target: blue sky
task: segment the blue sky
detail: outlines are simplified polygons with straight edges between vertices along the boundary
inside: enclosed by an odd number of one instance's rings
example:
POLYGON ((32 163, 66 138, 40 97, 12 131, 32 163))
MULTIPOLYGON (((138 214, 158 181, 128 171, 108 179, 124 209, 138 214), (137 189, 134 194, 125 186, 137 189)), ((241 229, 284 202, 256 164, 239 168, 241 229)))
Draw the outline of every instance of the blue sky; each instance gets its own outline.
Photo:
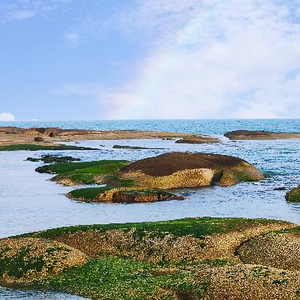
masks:
POLYGON ((298 118, 300 114, 300 0, 102 0, 0 0, 0 120, 65 120, 190 118, 194 119, 211 118, 298 118))

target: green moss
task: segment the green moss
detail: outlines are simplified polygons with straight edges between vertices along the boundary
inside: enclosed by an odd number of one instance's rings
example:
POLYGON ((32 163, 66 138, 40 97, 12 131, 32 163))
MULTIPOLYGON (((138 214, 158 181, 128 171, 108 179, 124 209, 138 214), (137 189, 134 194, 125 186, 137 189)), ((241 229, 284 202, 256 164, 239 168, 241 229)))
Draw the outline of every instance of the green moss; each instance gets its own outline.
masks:
POLYGON ((286 198, 287 201, 295 203, 299 203, 300 201, 300 188, 299 186, 295 188, 294 188, 289 192, 287 193, 285 198, 286 198))
MULTIPOLYGON (((210 283, 205 277, 199 278, 199 270, 212 267, 222 267, 228 265, 233 265, 237 262, 220 259, 209 260, 200 258, 172 260, 161 260, 156 263, 138 260, 128 257, 119 257, 102 253, 98 259, 91 260, 85 264, 65 270, 61 273, 51 277, 45 278, 41 281, 26 286, 29 288, 46 289, 74 294, 94 299, 134 299, 138 300, 145 299, 169 300, 177 299, 201 299, 209 291, 210 283)), ((213 218, 192 218, 171 221, 100 225, 88 225, 58 228, 29 234, 23 236, 57 239, 63 234, 79 231, 85 231, 97 229, 102 231, 116 229, 130 230, 134 228, 138 238, 150 233, 157 237, 172 233, 176 237, 191 235, 202 240, 205 236, 220 233, 226 233, 238 230, 244 230, 256 226, 282 222, 273 220, 257 219, 213 218)), ((254 266, 251 272, 251 278, 267 278, 270 274, 269 269, 261 266, 254 266)), ((283 276, 281 280, 273 281, 274 285, 286 284, 283 276)), ((50 249, 48 253, 54 252, 58 249, 50 249)), ((64 250, 62 246, 57 250, 64 250)), ((1 251, 8 251, 11 249, 4 249, 1 251)))
POLYGON ((209 287, 209 283, 203 280, 196 280, 197 274, 193 272, 181 270, 176 271, 161 273, 155 265, 144 262, 140 262, 129 259, 115 258, 103 258, 105 259, 94 260, 89 262, 83 266, 73 268, 65 272, 61 275, 53 277, 39 284, 43 288, 49 288, 68 293, 76 294, 94 299, 104 299, 108 300, 115 299, 174 299, 174 293, 181 294, 186 293, 193 297, 200 297, 206 293, 209 287))
POLYGON ((94 150, 98 150, 98 149, 86 147, 82 147, 66 145, 51 145, 47 146, 43 145, 27 144, 18 144, 16 145, 0 146, 0 151, 19 151, 23 150, 30 151, 49 150, 94 150))
MULTIPOLYGON (((51 229, 31 234, 24 236, 30 236, 46 238, 56 238, 65 233, 80 231, 87 231, 96 229, 103 230, 121 229, 130 231, 129 230, 134 227, 140 236, 144 236, 144 232, 152 232, 158 236, 161 236, 170 233, 177 237, 188 235, 191 235, 197 238, 203 238, 206 236, 218 233, 226 233, 238 230, 243 230, 254 226, 270 224, 280 222, 275 220, 257 219, 227 218, 189 218, 169 221, 134 223, 119 224, 97 225, 83 225, 51 229)), ((98 188, 102 190, 95 191, 95 193, 105 189, 106 188, 98 188)), ((79 189, 74 191, 80 191, 79 189)))
POLYGON ((3 254, 8 251, 5 249, 0 252, 0 275, 3 275, 5 273, 10 276, 18 278, 25 276, 28 271, 33 270, 37 272, 41 272, 42 268, 45 266, 45 262, 42 256, 36 257, 31 257, 29 253, 33 250, 29 247, 22 247, 18 252, 16 256, 7 258, 3 254))
POLYGON ((108 174, 105 179, 105 184, 106 182, 107 186, 116 187, 130 187, 134 186, 134 180, 130 179, 123 179, 118 176, 115 174, 108 174))
POLYGON ((285 234, 283 233, 298 234, 296 235, 300 234, 300 226, 292 228, 288 229, 285 229, 273 232, 275 234, 285 234))
POLYGON ((234 174, 238 181, 243 182, 249 182, 254 181, 252 177, 248 174, 243 172, 238 172, 234 173, 234 174))
POLYGON ((129 161, 121 160, 100 160, 102 161, 82 162, 59 163, 56 164, 48 165, 37 168, 36 171, 40 173, 59 174, 74 172, 77 174, 80 173, 105 174, 107 174, 115 172, 126 165, 129 161))
POLYGON ((252 277, 257 278, 263 277, 264 278, 269 277, 271 274, 270 270, 267 267, 259 266, 257 267, 252 268, 251 273, 252 277))
POLYGON ((109 187, 97 187, 93 188, 89 188, 79 189, 74 190, 69 193, 71 197, 71 198, 78 199, 82 198, 83 199, 87 201, 91 201, 95 199, 98 195, 103 193, 111 189, 113 189, 109 187))
POLYGON ((280 279, 282 280, 279 279, 277 280, 273 280, 273 282, 272 283, 276 285, 283 285, 288 283, 288 279, 280 279))

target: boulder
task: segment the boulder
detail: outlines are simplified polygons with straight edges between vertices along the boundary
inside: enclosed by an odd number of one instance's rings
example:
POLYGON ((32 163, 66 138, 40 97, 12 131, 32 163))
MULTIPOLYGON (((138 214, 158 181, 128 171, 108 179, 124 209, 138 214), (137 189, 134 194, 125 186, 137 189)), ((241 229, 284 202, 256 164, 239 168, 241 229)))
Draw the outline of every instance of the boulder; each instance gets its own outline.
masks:
POLYGON ((265 131, 257 131, 241 130, 237 130, 235 131, 227 132, 224 136, 231 140, 266 140, 287 139, 293 139, 300 138, 300 133, 281 133, 265 131))
POLYGON ((300 185, 287 192, 285 197, 287 201, 296 203, 299 202, 300 202, 300 185))
POLYGON ((215 154, 193 153, 179 153, 176 152, 163 154, 159 156, 140 160, 126 166, 119 171, 119 176, 123 179, 129 179, 134 181, 134 186, 138 188, 153 189, 157 188, 162 189, 193 187, 209 186, 216 183, 222 186, 230 186, 242 181, 255 181, 264 179, 263 175, 259 170, 249 163, 239 158, 223 155, 215 154))

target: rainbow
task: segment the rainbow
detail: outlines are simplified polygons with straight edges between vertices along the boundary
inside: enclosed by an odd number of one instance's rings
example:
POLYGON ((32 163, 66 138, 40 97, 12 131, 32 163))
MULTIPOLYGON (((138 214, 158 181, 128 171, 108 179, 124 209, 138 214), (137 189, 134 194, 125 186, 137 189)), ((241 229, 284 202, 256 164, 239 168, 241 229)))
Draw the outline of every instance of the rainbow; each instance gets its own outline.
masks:
POLYGON ((203 8, 202 1, 199 1, 199 6, 196 10, 200 13, 195 17, 187 21, 184 26, 175 32, 173 39, 166 42, 161 46, 156 49, 155 53, 142 62, 139 70, 135 76, 135 80, 124 88, 124 91, 113 96, 113 101, 117 103, 117 109, 108 116, 112 119, 146 119, 149 115, 149 110, 153 110, 153 106, 156 100, 159 107, 161 100, 156 98, 160 88, 179 65, 181 60, 182 55, 192 51, 195 46, 199 47, 201 34, 206 31, 207 26, 209 26, 212 20, 217 17, 220 12, 228 1, 223 0, 215 1, 210 1, 203 8))

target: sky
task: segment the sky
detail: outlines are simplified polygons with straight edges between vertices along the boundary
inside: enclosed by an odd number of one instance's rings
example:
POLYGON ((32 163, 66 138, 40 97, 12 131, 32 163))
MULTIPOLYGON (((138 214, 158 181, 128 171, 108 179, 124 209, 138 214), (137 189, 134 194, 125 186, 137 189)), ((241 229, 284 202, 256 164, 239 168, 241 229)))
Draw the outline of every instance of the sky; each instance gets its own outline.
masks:
POLYGON ((0 0, 0 121, 43 120, 47 121, 66 120, 164 119, 300 118, 300 0, 7 0, 0 0))

